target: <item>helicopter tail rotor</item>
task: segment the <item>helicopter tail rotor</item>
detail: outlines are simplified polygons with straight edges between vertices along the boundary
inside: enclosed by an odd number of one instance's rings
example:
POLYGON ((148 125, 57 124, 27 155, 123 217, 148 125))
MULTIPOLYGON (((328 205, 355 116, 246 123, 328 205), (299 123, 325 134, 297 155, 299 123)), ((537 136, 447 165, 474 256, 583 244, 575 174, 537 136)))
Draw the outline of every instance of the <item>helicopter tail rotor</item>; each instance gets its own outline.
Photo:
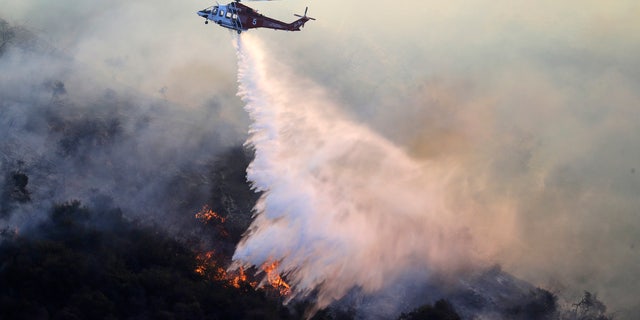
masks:
POLYGON ((313 18, 307 16, 308 8, 307 6, 304 13, 304 15, 294 14, 294 16, 301 18, 305 18, 309 20, 314 20, 314 21, 317 19, 313 18))

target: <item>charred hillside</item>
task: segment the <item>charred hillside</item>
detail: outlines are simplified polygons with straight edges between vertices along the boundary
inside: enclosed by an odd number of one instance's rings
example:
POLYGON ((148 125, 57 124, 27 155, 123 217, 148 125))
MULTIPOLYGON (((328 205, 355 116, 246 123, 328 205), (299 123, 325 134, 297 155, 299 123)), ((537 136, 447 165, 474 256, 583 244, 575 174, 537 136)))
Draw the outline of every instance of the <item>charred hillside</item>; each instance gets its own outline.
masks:
POLYGON ((291 319, 289 312, 276 301, 267 299, 263 291, 257 291, 249 287, 236 288, 224 282, 205 278, 194 272, 197 262, 194 251, 161 230, 124 219, 120 210, 113 208, 100 208, 92 209, 82 206, 78 201, 54 206, 49 213, 48 219, 32 229, 29 237, 18 234, 6 235, 0 247, 0 317, 4 319, 250 319, 291 319))

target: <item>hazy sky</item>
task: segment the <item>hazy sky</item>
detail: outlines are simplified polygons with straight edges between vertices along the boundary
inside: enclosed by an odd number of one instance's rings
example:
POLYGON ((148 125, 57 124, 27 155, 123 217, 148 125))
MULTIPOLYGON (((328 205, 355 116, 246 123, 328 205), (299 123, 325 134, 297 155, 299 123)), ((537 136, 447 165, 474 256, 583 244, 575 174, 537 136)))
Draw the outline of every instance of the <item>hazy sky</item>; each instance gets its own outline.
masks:
MULTIPOLYGON (((497 246, 493 258, 511 272, 533 283, 574 293, 593 290, 614 310, 640 309, 640 197, 640 29, 640 3, 633 0, 608 1, 400 1, 285 1, 251 4, 264 13, 290 22, 309 5, 309 15, 319 20, 309 22, 303 32, 250 31, 263 40, 271 55, 325 88, 351 118, 388 138, 419 161, 432 161, 456 169, 460 187, 450 197, 463 194, 476 199, 477 236, 484 236, 497 246), (499 214, 477 208, 506 208, 499 214), (509 236, 497 235, 503 225, 509 236)), ((199 108, 216 95, 242 113, 240 100, 236 96, 236 59, 229 31, 206 24, 194 12, 212 4, 206 1, 79 1, 9 0, 0 11, 0 16, 31 29, 104 78, 153 96, 163 96, 187 108, 199 108)))

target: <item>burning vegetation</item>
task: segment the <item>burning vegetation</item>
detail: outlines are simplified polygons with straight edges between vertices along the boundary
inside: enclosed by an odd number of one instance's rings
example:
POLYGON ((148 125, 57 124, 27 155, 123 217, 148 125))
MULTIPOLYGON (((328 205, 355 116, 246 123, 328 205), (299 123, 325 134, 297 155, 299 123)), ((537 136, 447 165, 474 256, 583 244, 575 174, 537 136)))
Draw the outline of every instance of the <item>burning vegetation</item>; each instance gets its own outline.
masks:
POLYGON ((288 296, 291 292, 291 288, 289 284, 282 278, 278 272, 278 268, 279 264, 277 261, 272 263, 263 264, 262 269, 266 274, 265 279, 268 284, 273 288, 279 292, 283 296, 288 296))
MULTIPOLYGON (((283 297, 288 297, 291 292, 291 287, 282 277, 278 272, 279 263, 276 261, 262 265, 259 269, 253 268, 247 270, 243 267, 231 268, 227 267, 232 264, 230 257, 214 249, 197 253, 196 258, 197 264, 194 270, 197 274, 208 279, 221 282, 238 289, 242 287, 247 286, 257 290, 262 288, 267 294, 283 297)), ((199 212, 194 215, 196 219, 205 225, 216 229, 220 235, 227 237, 229 233, 226 231, 225 224, 226 218, 221 216, 215 212, 206 204, 199 212)))
POLYGON ((0 243, 0 319, 101 319, 105 318, 134 319, 297 319, 276 299, 271 299, 261 290, 245 290, 242 286, 245 282, 240 275, 236 284, 223 270, 210 264, 202 265, 203 260, 215 259, 215 254, 195 255, 190 248, 160 230, 126 220, 118 209, 88 209, 77 201, 53 207, 47 220, 30 230, 5 235, 0 243))
POLYGON ((193 270, 200 276, 216 281, 224 282, 228 285, 238 289, 244 286, 248 286, 254 289, 262 289, 271 294, 275 293, 282 297, 290 296, 291 290, 290 286, 277 272, 278 263, 265 264, 258 270, 251 268, 248 273, 242 265, 236 269, 227 269, 221 266, 224 262, 225 258, 217 255, 215 251, 210 251, 202 253, 196 255, 197 267, 193 270), (259 281, 260 276, 264 279, 259 281))
POLYGON ((226 219, 222 217, 216 213, 211 209, 210 209, 208 205, 205 205, 202 209, 202 210, 197 213, 196 212, 195 218, 202 222, 206 224, 224 223, 226 219))
POLYGON ((229 272, 223 267, 221 265, 225 259, 222 257, 217 256, 215 251, 209 251, 207 252, 201 253, 196 256, 197 265, 194 271, 201 276, 212 280, 221 282, 238 289, 245 285, 249 285, 255 289, 257 285, 257 282, 250 282, 243 268, 241 268, 236 271, 229 272))

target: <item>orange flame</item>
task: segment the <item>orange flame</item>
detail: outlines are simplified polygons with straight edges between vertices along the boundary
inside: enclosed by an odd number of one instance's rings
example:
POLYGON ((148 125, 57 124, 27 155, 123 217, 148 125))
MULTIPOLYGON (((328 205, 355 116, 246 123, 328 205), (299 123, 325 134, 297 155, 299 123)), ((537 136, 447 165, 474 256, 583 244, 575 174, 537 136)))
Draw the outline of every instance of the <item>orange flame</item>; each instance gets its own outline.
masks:
POLYGON ((281 294, 279 295, 285 296, 289 295, 291 291, 290 289, 290 285, 284 281, 277 271, 279 264, 277 261, 270 264, 266 263, 261 267, 266 274, 266 279, 269 284, 281 294))
POLYGON ((248 283, 253 287, 255 287, 254 283, 249 283, 247 277, 244 271, 243 267, 240 267, 238 271, 238 275, 237 275, 230 280, 231 285, 235 287, 236 288, 240 288, 241 284, 244 283, 248 283))
MULTIPOLYGON (((246 284, 255 289, 262 288, 264 284, 268 284, 273 290, 265 288, 270 291, 275 292, 282 296, 288 296, 291 292, 290 285, 282 278, 278 272, 279 262, 267 263, 263 264, 260 269, 265 272, 266 276, 261 283, 250 281, 255 277, 248 277, 242 265, 238 269, 227 272, 224 268, 220 267, 222 261, 229 260, 220 255, 216 255, 216 252, 213 250, 197 254, 196 259, 197 263, 194 272, 201 276, 212 280, 224 282, 236 288, 240 288, 246 284)), ((226 219, 213 211, 209 206, 205 205, 199 212, 195 214, 195 218, 206 224, 220 222, 215 225, 223 236, 229 236, 223 225, 226 219)))
POLYGON ((196 212, 195 218, 205 223, 206 223, 218 220, 220 223, 224 223, 226 219, 216 213, 211 209, 210 209, 208 205, 205 205, 197 214, 196 212))
POLYGON ((215 251, 208 251, 210 252, 201 253, 196 256, 197 265, 194 271, 201 276, 208 276, 215 280, 221 281, 226 279, 227 275, 225 270, 217 265, 215 259, 215 251))
POLYGON ((194 272, 201 276, 217 281, 225 282, 230 285, 236 288, 240 288, 245 283, 250 285, 251 287, 256 288, 258 283, 254 282, 250 282, 243 268, 241 267, 236 271, 228 272, 223 268, 219 266, 215 251, 209 251, 204 253, 201 253, 196 256, 197 264, 194 272))

